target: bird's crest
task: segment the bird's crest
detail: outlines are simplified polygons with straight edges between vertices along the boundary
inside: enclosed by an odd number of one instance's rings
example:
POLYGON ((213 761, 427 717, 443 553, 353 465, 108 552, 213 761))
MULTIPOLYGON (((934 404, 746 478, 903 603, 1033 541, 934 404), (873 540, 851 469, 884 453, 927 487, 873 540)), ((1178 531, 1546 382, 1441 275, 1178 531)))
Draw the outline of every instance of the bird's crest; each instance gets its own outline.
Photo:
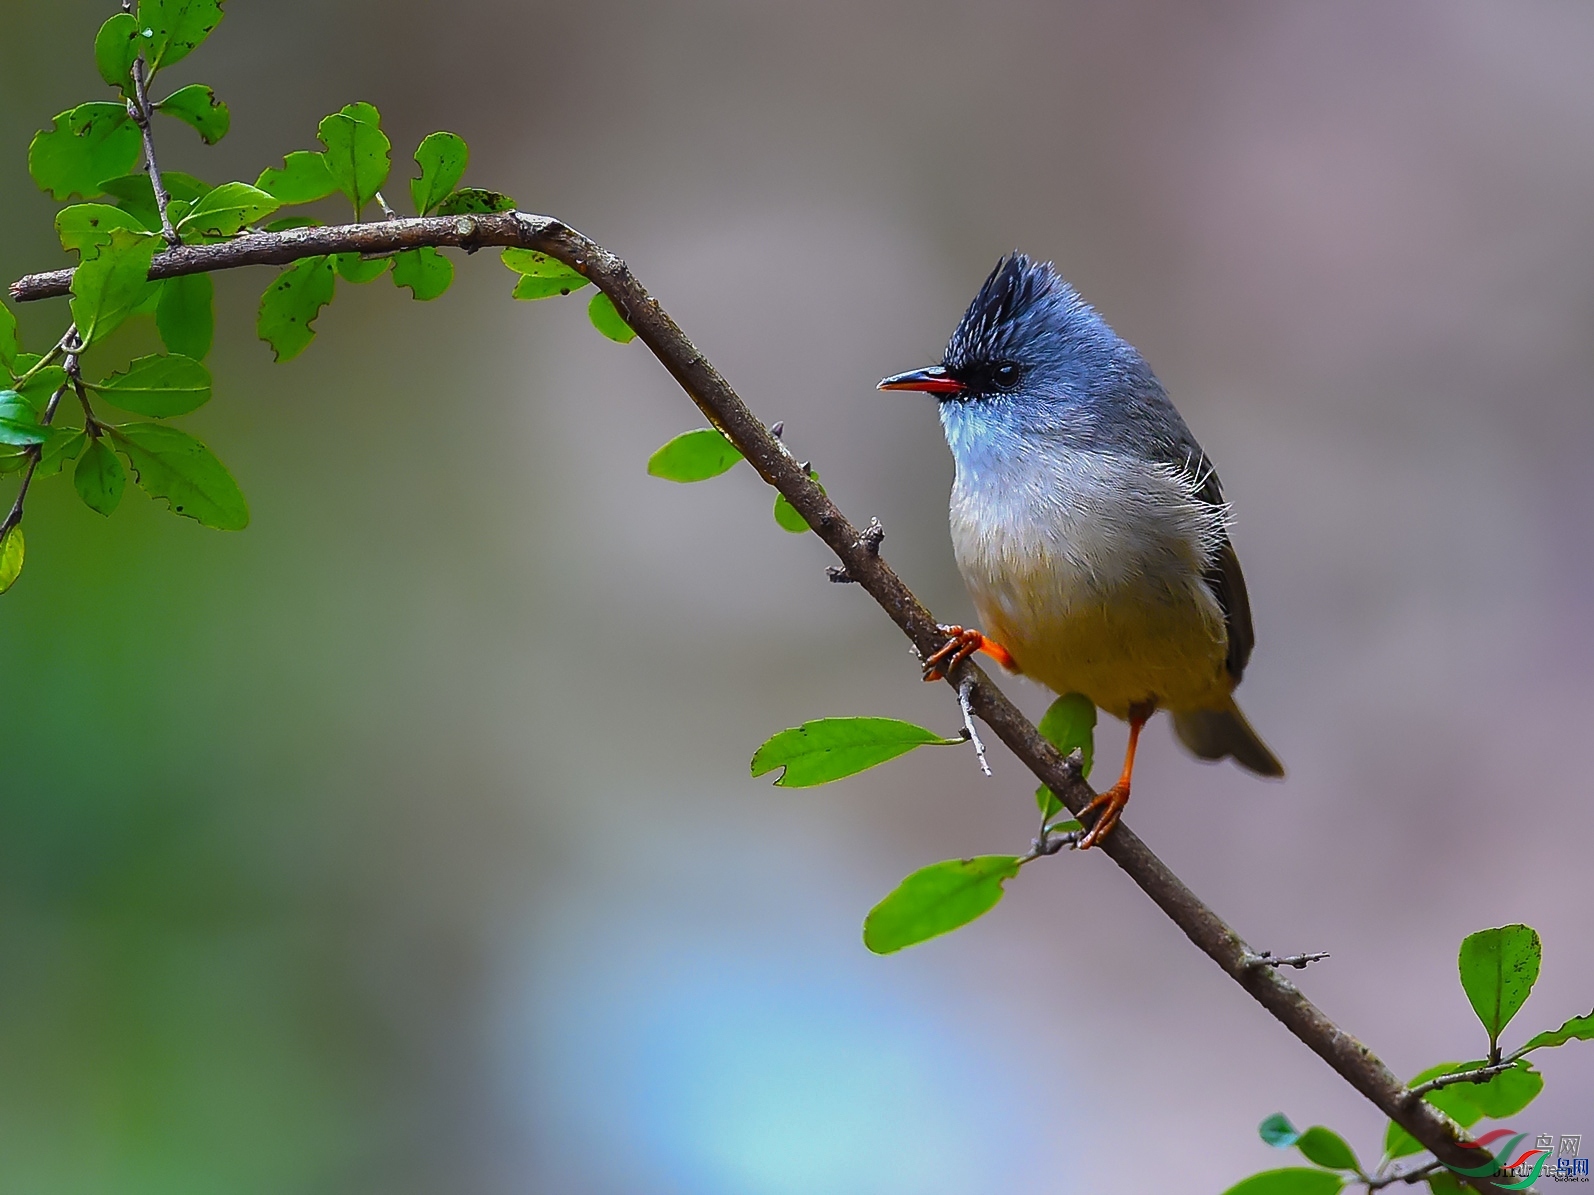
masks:
POLYGON ((1085 304, 1049 262, 1037 262, 1016 251, 1002 258, 986 279, 948 343, 944 364, 951 370, 996 361, 1012 354, 1023 341, 1076 309, 1085 309, 1085 304))

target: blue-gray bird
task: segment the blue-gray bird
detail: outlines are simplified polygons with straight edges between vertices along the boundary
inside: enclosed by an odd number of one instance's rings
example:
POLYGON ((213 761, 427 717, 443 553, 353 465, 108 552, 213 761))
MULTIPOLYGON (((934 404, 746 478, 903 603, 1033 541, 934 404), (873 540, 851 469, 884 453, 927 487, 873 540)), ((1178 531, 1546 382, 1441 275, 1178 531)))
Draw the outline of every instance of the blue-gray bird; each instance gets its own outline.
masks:
POLYGON ((986 632, 949 626, 950 642, 926 662, 928 680, 978 649, 1061 694, 1077 691, 1130 726, 1129 742, 1121 778, 1091 803, 1096 816, 1080 846, 1095 846, 1114 827, 1129 796, 1138 734, 1156 709, 1169 710, 1177 737, 1202 760, 1230 758, 1258 775, 1280 777, 1284 769, 1236 706, 1233 696, 1255 642, 1245 582, 1229 535, 1230 513, 1214 469, 1145 361, 1047 264, 1015 252, 998 262, 948 342, 942 364, 884 379, 880 389, 924 391, 938 396, 941 421, 956 465, 949 517, 955 558, 986 632))

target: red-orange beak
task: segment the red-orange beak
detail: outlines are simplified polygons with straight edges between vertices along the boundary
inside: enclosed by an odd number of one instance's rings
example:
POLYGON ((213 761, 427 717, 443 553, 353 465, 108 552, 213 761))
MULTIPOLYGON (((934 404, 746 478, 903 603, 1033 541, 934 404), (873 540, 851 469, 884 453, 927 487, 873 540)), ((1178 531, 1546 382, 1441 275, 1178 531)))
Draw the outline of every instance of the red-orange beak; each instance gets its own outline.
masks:
POLYGON ((876 388, 884 390, 916 391, 939 395, 961 394, 966 389, 965 385, 948 374, 944 366, 938 366, 902 373, 882 380, 876 388))

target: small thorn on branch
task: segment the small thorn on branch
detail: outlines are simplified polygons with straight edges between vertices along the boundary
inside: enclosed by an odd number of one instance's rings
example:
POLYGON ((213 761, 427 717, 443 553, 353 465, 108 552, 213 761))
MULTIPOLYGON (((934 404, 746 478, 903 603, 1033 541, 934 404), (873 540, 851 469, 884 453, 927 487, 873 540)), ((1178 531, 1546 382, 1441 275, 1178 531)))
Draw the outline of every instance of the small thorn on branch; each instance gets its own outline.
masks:
MULTIPOLYGON (((871 517, 868 527, 861 533, 857 543, 871 557, 878 557, 880 545, 885 536, 884 529, 877 518, 871 517)), ((844 564, 843 566, 827 566, 826 573, 832 583, 857 583, 844 564)))
POLYGON ((769 431, 775 439, 779 440, 782 438, 784 430, 784 421, 777 421, 769 426, 769 431))
POLYGON ((1303 953, 1285 956, 1275 956, 1269 951, 1263 951, 1252 956, 1249 961, 1255 966, 1290 967, 1298 970, 1306 968, 1309 964, 1330 957, 1329 952, 1303 953))

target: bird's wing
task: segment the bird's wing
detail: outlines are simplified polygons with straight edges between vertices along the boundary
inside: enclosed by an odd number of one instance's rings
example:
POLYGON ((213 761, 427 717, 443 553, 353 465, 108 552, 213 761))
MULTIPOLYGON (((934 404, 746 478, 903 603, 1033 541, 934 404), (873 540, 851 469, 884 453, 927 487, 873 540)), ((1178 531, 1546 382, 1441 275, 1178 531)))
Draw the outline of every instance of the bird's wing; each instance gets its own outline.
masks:
MULTIPOLYGON (((1254 632, 1246 585, 1238 558, 1228 535, 1224 531, 1217 553, 1202 577, 1223 610, 1228 643, 1225 668, 1237 685, 1240 681, 1254 646, 1254 632)), ((1203 455, 1199 474, 1201 483, 1196 495, 1198 500, 1216 506, 1224 506, 1220 480, 1203 455)))

